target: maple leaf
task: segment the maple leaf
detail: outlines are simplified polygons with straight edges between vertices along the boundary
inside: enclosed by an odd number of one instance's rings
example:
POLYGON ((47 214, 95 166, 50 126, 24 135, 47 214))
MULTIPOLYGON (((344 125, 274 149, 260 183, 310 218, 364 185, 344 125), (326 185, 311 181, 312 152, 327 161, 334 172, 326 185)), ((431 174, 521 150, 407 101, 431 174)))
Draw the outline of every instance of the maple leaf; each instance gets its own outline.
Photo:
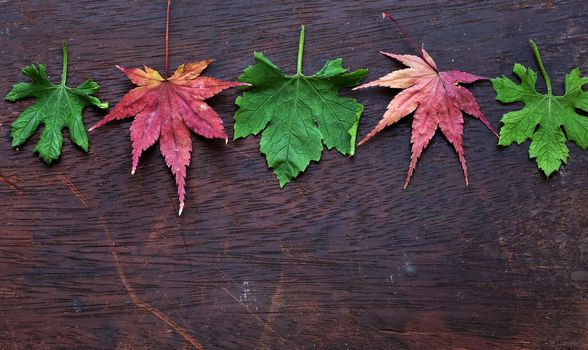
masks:
POLYGON ((537 166, 548 176, 559 169, 562 162, 566 163, 569 153, 566 143, 566 137, 583 149, 588 148, 588 118, 577 113, 576 109, 588 112, 588 92, 582 90, 583 85, 588 84, 588 77, 581 77, 579 68, 572 70, 565 78, 565 94, 561 96, 553 96, 551 82, 544 67, 537 47, 534 41, 530 40, 533 50, 547 87, 547 94, 542 94, 536 91, 537 74, 531 69, 518 64, 514 65, 513 72, 521 79, 521 84, 516 83, 504 76, 492 80, 492 85, 497 95, 496 99, 504 103, 523 102, 525 106, 521 110, 507 113, 503 116, 498 145, 507 146, 516 141, 518 145, 530 138, 529 156, 536 159, 537 166))
POLYGON ((263 130, 260 143, 260 152, 266 156, 268 166, 273 169, 281 187, 306 169, 311 161, 319 161, 323 150, 323 143, 329 149, 336 148, 340 153, 350 156, 354 154, 357 128, 363 107, 353 99, 339 96, 338 92, 339 88, 356 86, 367 74, 367 69, 361 69, 347 74, 348 69, 343 68, 341 59, 327 61, 323 68, 312 76, 302 75, 302 59, 304 40, 304 26, 301 26, 296 75, 288 76, 261 53, 254 52, 255 64, 246 68, 239 80, 251 84, 254 88, 236 99, 239 108, 235 115, 234 134, 235 139, 256 135, 263 130))
MULTIPOLYGON (((487 128, 496 133, 483 114, 472 92, 457 84, 462 83, 470 83, 487 78, 456 70, 446 71, 439 71, 436 64, 429 54, 423 49, 419 49, 413 44, 414 48, 419 52, 420 56, 408 55, 403 55, 381 52, 383 54, 399 61, 410 68, 395 71, 374 81, 358 86, 354 90, 368 87, 379 86, 402 89, 389 104, 383 117, 377 126, 360 141, 359 145, 364 143, 381 130, 413 112, 412 134, 411 138, 412 148, 411 160, 404 186, 407 187, 419 157, 430 141, 438 128, 453 146, 459 158, 463 170, 466 186, 468 182, 468 175, 462 142, 463 126, 463 116, 461 110, 480 120, 487 128)), ((410 38, 394 18, 387 14, 382 14, 396 23, 412 44, 410 38)))
POLYGON ((45 64, 33 64, 22 68, 23 75, 30 77, 33 82, 23 82, 15 84, 5 98, 8 101, 14 102, 27 97, 35 97, 37 101, 21 113, 12 125, 11 134, 13 147, 18 147, 30 138, 42 123, 44 127, 34 151, 39 153, 40 158, 48 165, 60 157, 63 141, 62 128, 68 128, 70 139, 87 153, 89 144, 82 118, 82 112, 85 107, 94 106, 101 109, 108 109, 108 104, 91 95, 99 90, 99 85, 91 80, 86 81, 77 87, 73 88, 66 86, 68 59, 68 50, 65 41, 62 46, 63 54, 63 67, 60 84, 56 85, 52 84, 47 76, 45 64))
POLYGON ((177 186, 181 213, 185 203, 185 183, 186 169, 189 164, 192 145, 190 130, 207 138, 221 138, 227 140, 222 121, 219 116, 204 100, 211 97, 228 88, 245 85, 239 82, 228 82, 209 77, 203 77, 199 75, 213 60, 205 60, 179 66, 172 76, 165 79, 156 71, 148 67, 129 69, 117 66, 137 87, 129 91, 105 118, 90 128, 90 132, 110 121, 136 116, 130 128, 132 144, 132 174, 135 173, 141 153, 150 147, 159 139, 160 151, 175 177, 177 186))
POLYGON ((199 75, 213 60, 206 60, 180 65, 172 76, 168 78, 168 51, 169 1, 168 3, 168 17, 166 29, 166 78, 164 79, 157 71, 146 66, 142 69, 138 68, 125 68, 117 66, 137 87, 129 91, 104 119, 91 127, 90 131, 111 121, 135 116, 130 129, 132 144, 132 168, 131 175, 135 173, 141 154, 159 139, 160 151, 175 177, 178 190, 179 204, 179 216, 183 212, 185 200, 185 183, 186 169, 189 165, 192 146, 190 130, 206 138, 221 138, 227 140, 222 121, 219 116, 204 100, 209 98, 228 88, 249 85, 241 82, 229 82, 199 75))

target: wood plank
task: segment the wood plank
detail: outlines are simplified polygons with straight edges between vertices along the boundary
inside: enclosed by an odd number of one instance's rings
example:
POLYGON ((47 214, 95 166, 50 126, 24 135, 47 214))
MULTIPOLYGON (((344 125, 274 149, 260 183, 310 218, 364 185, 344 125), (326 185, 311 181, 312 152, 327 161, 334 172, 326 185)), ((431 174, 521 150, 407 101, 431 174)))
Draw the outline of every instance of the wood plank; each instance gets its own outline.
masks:
MULTIPOLYGON (((0 349, 88 348, 123 349, 189 349, 197 347, 189 338, 210 349, 588 349, 588 189, 587 185, 588 153, 571 144, 569 163, 547 181, 528 157, 528 143, 503 149, 479 121, 466 118, 464 143, 471 184, 465 188, 458 160, 448 143, 438 134, 423 155, 407 190, 402 189, 410 155, 410 116, 360 147, 352 160, 331 151, 282 191, 259 153, 257 137, 226 144, 194 137, 194 150, 187 178, 187 202, 183 217, 177 217, 176 187, 156 146, 143 155, 137 174, 130 176, 129 121, 114 123, 90 133, 89 155, 65 141, 62 158, 49 168, 32 153, 39 132, 18 151, 10 148, 10 124, 31 101, 3 104, 0 125, 0 349)), ((411 46, 379 12, 391 11, 419 43, 423 43, 442 69, 459 69, 490 77, 509 73, 515 61, 536 68, 528 39, 537 41, 557 93, 561 93, 564 75, 576 66, 588 73, 588 1, 383 1, 181 1, 173 3, 171 18, 171 66, 208 57, 216 61, 205 73, 226 80, 234 80, 253 59, 252 51, 259 50, 288 72, 295 71, 299 25, 306 25, 305 72, 318 71, 326 59, 342 57, 347 68, 370 68, 370 80, 402 66, 378 54, 379 50, 411 54, 411 46)), ((113 65, 164 67, 164 1, 0 1, 0 91, 23 79, 19 70, 28 63, 45 63, 54 80, 61 74, 61 40, 70 45, 69 83, 76 84, 92 76, 103 87, 98 95, 114 105, 132 85, 113 65)), ((365 135, 379 120, 395 91, 378 89, 344 93, 366 105, 358 134, 365 135)), ((488 81, 470 86, 491 123, 498 128, 501 115, 517 107, 498 104, 488 81)), ((210 100, 232 134, 237 90, 230 90, 210 100)), ((105 115, 89 108, 84 115, 87 127, 105 115)))

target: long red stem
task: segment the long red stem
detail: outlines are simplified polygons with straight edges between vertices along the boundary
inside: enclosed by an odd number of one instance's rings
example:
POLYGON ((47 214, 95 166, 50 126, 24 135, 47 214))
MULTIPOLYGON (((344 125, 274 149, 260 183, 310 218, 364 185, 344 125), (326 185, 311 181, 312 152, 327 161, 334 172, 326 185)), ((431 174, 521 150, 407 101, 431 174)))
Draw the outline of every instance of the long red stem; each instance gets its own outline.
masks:
POLYGON ((170 10, 171 0, 168 0, 167 5, 166 25, 165 44, 165 79, 167 79, 169 75, 169 22, 170 10))
POLYGON ((424 60, 426 64, 434 70, 437 71, 437 69, 430 64, 424 56, 422 50, 417 47, 411 37, 394 17, 387 13, 382 13, 382 16, 389 19, 394 23, 409 42, 418 53, 420 57, 424 60))

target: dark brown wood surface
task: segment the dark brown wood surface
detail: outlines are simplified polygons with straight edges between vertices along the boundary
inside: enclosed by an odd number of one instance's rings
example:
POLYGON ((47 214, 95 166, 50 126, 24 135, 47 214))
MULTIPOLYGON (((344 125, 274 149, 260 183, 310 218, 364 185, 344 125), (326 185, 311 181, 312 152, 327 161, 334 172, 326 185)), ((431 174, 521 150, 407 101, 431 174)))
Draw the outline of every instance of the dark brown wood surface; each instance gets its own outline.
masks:
MULTIPOLYGON (((89 155, 66 140, 60 160, 48 167, 32 152, 39 132, 19 150, 10 149, 10 125, 31 100, 2 104, 0 122, 0 349, 194 349, 588 349, 588 153, 569 143, 570 159, 561 171, 547 180, 528 157, 528 143, 507 148, 496 147, 496 139, 479 121, 467 117, 463 137, 471 184, 466 189, 457 158, 447 141, 438 133, 422 157, 408 189, 402 189, 410 155, 410 116, 360 147, 353 160, 325 150, 321 162, 312 164, 304 174, 281 190, 258 150, 258 137, 225 143, 194 137, 194 150, 187 178, 187 203, 183 216, 178 217, 175 183, 156 146, 145 153, 135 176, 130 175, 129 121, 115 122, 90 133, 89 155)), ((305 73, 319 69, 326 59, 342 57, 347 68, 370 68, 370 80, 402 67, 378 52, 413 53, 412 48, 380 11, 391 11, 419 43, 423 43, 442 69, 459 69, 490 77, 510 73, 515 61, 537 69, 528 40, 532 37, 538 44, 557 93, 561 93, 564 75, 577 65, 588 74, 588 1, 566 1, 200 1, 176 0, 172 6, 170 36, 171 66, 208 57, 216 60, 205 74, 234 81, 252 61, 252 51, 260 51, 291 74, 295 69, 299 25, 306 24, 305 73)), ((164 1, 67 1, 0 1, 0 90, 4 95, 13 83, 24 80, 19 70, 29 63, 45 63, 54 81, 60 76, 62 40, 70 46, 69 83, 75 85, 90 77, 101 83, 100 97, 114 105, 132 85, 113 65, 164 67, 164 1)), ((346 93, 366 105, 358 133, 363 137, 380 119, 395 90, 379 88, 346 93)), ((498 128, 501 115, 521 105, 500 105, 487 81, 470 86, 490 122, 498 128)), ((224 120, 231 136, 237 90, 231 90, 209 100, 224 120)), ((88 127, 106 114, 89 108, 83 115, 88 127)))

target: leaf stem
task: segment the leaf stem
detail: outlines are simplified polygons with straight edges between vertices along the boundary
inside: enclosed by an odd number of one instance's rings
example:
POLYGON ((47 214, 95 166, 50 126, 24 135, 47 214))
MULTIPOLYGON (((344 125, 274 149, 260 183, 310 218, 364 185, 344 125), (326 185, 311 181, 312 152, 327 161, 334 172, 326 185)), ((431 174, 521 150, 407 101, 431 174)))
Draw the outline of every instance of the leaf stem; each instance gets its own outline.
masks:
POLYGON ((67 76, 68 58, 68 51, 67 44, 65 41, 62 43, 63 57, 63 65, 61 79, 61 85, 65 85, 66 83, 67 76))
POLYGON ((165 79, 167 79, 169 75, 169 22, 170 10, 171 0, 168 0, 167 5, 166 24, 165 45, 165 79))
POLYGON ((305 28, 303 24, 301 27, 300 35, 298 52, 297 67, 297 75, 302 75, 302 64, 303 52, 305 33, 305 28))
POLYGON ((424 56, 422 50, 417 47, 414 42, 410 36, 395 18, 391 15, 387 13, 383 12, 382 15, 383 18, 387 18, 391 20, 398 28, 405 37, 413 47, 419 54, 419 55, 428 66, 435 71, 439 71, 434 67, 432 66, 424 56))
POLYGON ((544 67, 538 48, 535 42, 534 42, 531 38, 530 43, 532 47, 540 69, 545 81, 547 88, 549 96, 550 95, 552 94, 552 88, 550 79, 544 67))

